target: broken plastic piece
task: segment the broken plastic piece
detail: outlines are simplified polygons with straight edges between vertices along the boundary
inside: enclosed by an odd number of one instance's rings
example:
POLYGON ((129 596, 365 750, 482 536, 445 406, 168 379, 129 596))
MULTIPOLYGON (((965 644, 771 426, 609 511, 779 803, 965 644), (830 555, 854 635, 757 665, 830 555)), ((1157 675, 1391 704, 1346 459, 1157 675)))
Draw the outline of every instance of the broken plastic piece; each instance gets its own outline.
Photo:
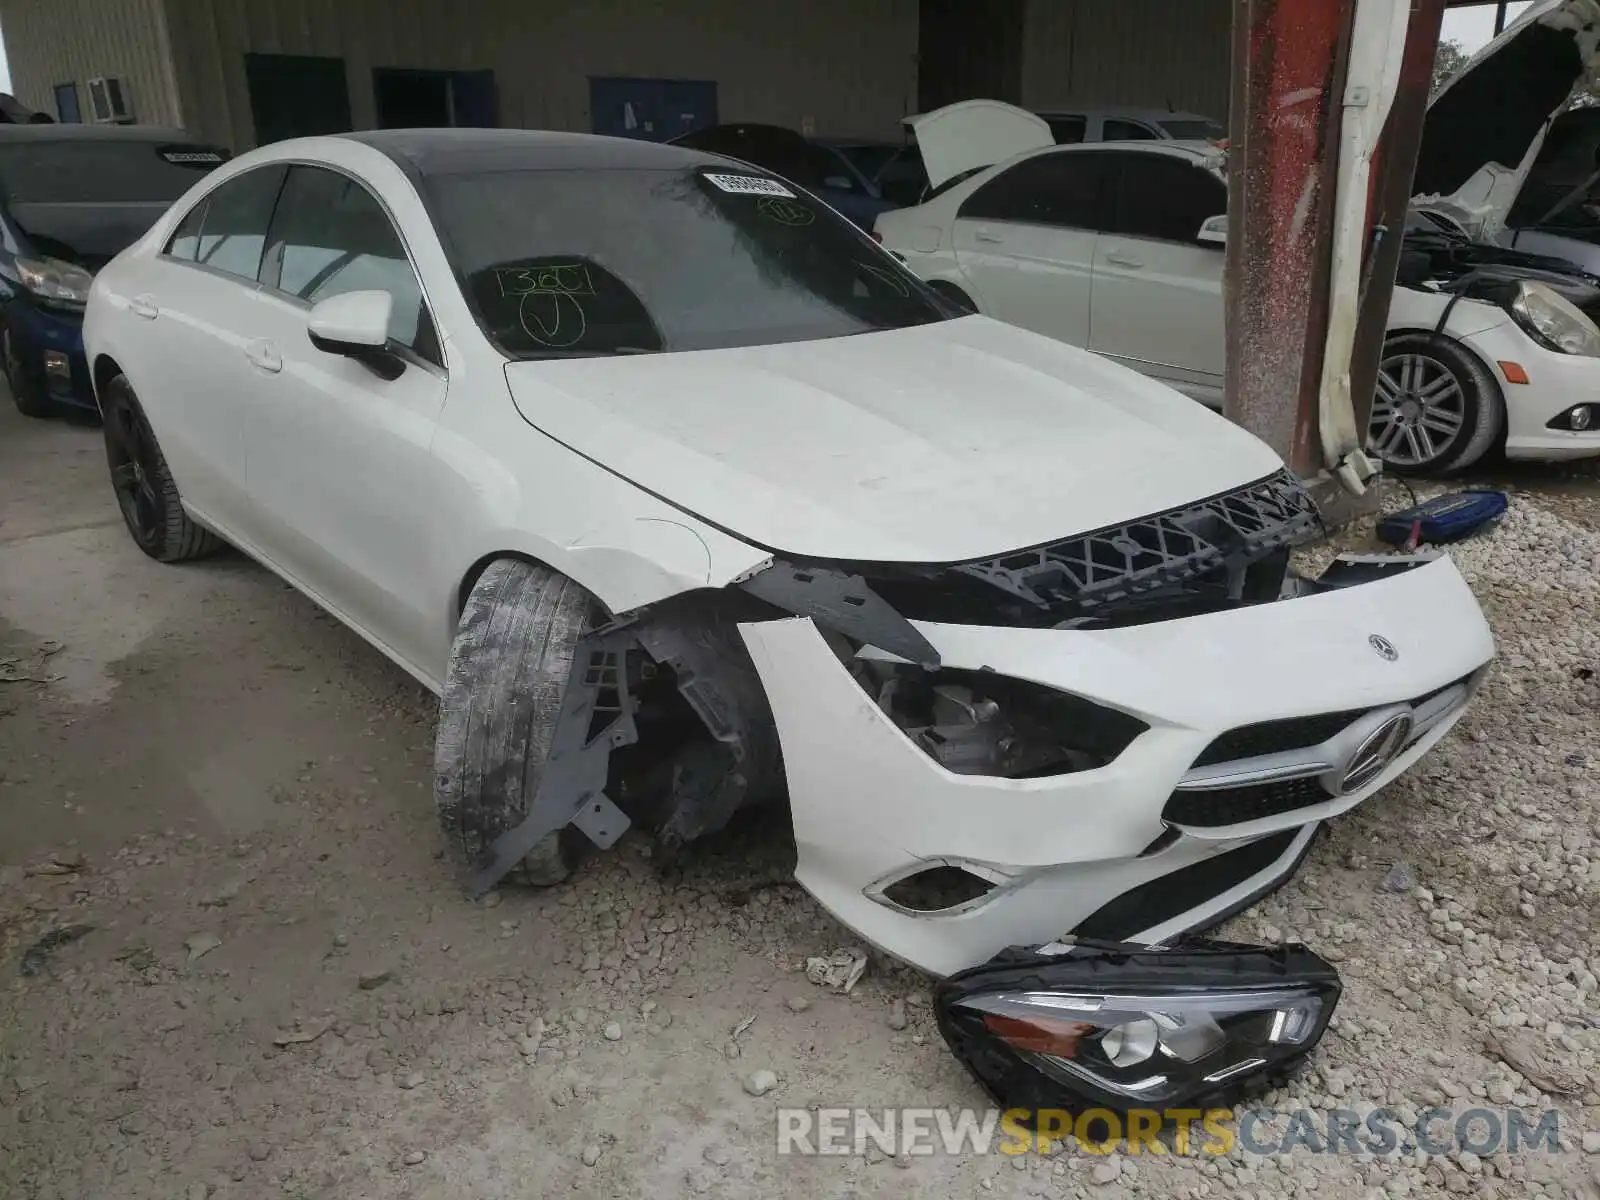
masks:
POLYGON ((523 821, 498 837, 464 882, 464 890, 474 899, 494 887, 546 837, 571 823, 603 849, 613 844, 629 827, 629 820, 605 794, 611 750, 637 741, 633 702, 622 666, 627 650, 634 642, 632 630, 611 627, 586 636, 577 645, 547 761, 523 821))
POLYGON ((902 615, 875 593, 860 576, 821 566, 798 566, 775 559, 771 566, 738 585, 751 594, 786 611, 813 619, 817 624, 859 642, 869 644, 931 670, 940 667, 939 651, 902 615))

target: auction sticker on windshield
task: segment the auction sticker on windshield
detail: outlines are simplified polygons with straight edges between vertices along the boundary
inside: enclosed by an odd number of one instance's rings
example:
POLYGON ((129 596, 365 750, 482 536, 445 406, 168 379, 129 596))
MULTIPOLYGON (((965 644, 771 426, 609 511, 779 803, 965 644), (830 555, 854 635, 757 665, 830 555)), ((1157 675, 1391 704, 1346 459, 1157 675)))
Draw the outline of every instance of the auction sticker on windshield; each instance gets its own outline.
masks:
POLYGON ((750 194, 766 196, 774 196, 792 199, 796 198, 793 192, 773 179, 752 176, 712 173, 704 173, 703 178, 724 192, 739 194, 750 194))

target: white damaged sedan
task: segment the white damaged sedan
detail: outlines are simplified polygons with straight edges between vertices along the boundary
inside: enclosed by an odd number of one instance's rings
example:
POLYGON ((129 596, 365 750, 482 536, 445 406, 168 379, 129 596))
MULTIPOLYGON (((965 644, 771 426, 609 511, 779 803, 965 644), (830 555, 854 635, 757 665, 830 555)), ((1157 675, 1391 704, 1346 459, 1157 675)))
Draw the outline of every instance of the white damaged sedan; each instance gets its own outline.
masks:
POLYGON ((439 812, 478 892, 506 877, 554 884, 586 841, 606 847, 636 824, 670 848, 721 828, 742 806, 785 802, 792 813, 800 883, 878 948, 954 981, 940 995, 947 1036, 989 1085, 971 1040, 1027 1026, 1042 985, 1007 991, 1018 962, 1046 963, 1045 980, 1110 999, 1067 1039, 1049 1018, 1007 1052, 1107 1104, 1184 1097, 1304 1056, 1330 1016, 1338 979, 1295 948, 1089 954, 1083 944, 1167 942, 1216 922, 1288 878, 1322 822, 1365 800, 1428 749, 1460 716, 1494 648, 1474 597, 1448 558, 1339 559, 1316 581, 1289 572, 1289 549, 1319 530, 1308 494, 1265 444, 1165 386, 1087 352, 953 307, 822 203, 757 169, 679 148, 576 135, 439 129, 287 141, 243 155, 211 175, 95 280, 85 325, 113 483, 133 539, 160 561, 194 558, 226 540, 281 575, 441 695, 436 784, 439 812), (1178 1056, 1154 1091, 1133 1044, 1178 1056))

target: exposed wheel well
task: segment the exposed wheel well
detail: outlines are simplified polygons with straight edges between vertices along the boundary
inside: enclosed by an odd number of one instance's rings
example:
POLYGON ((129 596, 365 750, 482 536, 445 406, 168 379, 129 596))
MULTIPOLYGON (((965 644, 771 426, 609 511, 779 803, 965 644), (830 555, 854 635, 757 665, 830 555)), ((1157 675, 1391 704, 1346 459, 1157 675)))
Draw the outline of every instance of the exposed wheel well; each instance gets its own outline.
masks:
POLYGON ((122 372, 120 365, 108 355, 102 354, 95 359, 92 371, 92 380, 95 397, 98 406, 100 394, 114 377, 122 372))
POLYGON ((453 625, 459 622, 467 600, 483 573, 491 563, 501 559, 513 559, 523 561, 532 565, 552 569, 549 564, 545 563, 533 556, 517 551, 506 550, 493 552, 483 556, 472 565, 463 577, 456 594, 451 619, 453 625))

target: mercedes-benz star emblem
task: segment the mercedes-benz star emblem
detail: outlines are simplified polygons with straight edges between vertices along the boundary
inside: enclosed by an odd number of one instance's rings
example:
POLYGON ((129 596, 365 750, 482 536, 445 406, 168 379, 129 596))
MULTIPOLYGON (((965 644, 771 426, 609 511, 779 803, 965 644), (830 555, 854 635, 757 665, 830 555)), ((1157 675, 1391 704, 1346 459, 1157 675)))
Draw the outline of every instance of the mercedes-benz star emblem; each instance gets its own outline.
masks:
POLYGON ((1396 661, 1399 656, 1398 650, 1389 640, 1378 634, 1371 634, 1368 639, 1369 645, 1381 656, 1388 661, 1396 661))
POLYGON ((1404 749, 1410 739, 1413 725, 1411 713, 1399 713, 1387 720, 1363 741, 1351 756, 1339 781, 1337 791, 1341 794, 1349 794, 1365 786, 1385 770, 1404 749))

